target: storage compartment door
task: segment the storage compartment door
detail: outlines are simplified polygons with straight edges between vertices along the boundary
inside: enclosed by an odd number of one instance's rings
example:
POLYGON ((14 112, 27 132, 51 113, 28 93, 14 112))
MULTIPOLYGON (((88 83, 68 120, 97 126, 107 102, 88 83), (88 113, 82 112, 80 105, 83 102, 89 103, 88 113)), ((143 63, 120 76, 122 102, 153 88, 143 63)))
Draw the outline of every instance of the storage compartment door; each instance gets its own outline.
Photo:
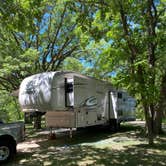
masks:
POLYGON ((49 111, 51 112, 46 112, 46 116, 45 114, 46 120, 46 125, 49 127, 67 128, 74 128, 76 127, 75 114, 73 111, 49 111))

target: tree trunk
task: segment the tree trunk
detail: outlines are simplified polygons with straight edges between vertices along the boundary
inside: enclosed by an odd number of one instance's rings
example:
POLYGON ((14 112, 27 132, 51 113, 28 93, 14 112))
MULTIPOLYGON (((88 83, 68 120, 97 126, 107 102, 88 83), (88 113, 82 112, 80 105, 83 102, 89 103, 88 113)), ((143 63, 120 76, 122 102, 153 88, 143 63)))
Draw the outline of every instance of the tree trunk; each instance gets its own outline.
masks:
POLYGON ((162 132, 162 119, 163 115, 162 110, 158 109, 160 110, 156 110, 156 114, 155 123, 154 133, 157 135, 161 134, 162 132))
POLYGON ((39 114, 36 114, 34 117, 34 129, 41 129, 41 116, 43 115, 39 114))
POLYGON ((153 128, 153 124, 154 120, 153 122, 153 117, 151 113, 150 106, 149 106, 145 104, 144 105, 145 118, 146 122, 146 127, 148 135, 148 139, 149 145, 153 145, 154 143, 154 139, 153 128))
POLYGON ((166 74, 165 72, 162 78, 160 93, 159 107, 157 111, 156 112, 155 126, 155 130, 154 132, 158 135, 162 133, 162 119, 164 115, 166 112, 166 74))
POLYGON ((154 137, 152 125, 151 125, 153 122, 152 118, 149 118, 147 122, 148 134, 148 141, 149 145, 153 145, 154 143, 154 137))

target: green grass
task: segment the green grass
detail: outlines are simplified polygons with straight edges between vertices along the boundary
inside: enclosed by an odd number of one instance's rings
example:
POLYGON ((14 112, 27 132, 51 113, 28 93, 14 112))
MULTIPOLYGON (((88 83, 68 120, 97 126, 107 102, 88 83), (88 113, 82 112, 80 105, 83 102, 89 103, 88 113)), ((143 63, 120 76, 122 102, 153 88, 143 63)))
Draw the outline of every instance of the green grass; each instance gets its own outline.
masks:
POLYGON ((166 118, 165 119, 164 117, 163 122, 166 126, 166 118))
POLYGON ((68 132, 62 133, 58 133, 56 140, 49 140, 48 135, 40 132, 34 132, 30 126, 28 126, 27 133, 27 137, 24 144, 27 143, 27 146, 23 148, 18 148, 18 153, 14 160, 7 164, 9 166, 59 166, 87 166, 92 166, 99 165, 97 166, 126 165, 132 166, 136 165, 151 166, 151 165, 164 166, 166 157, 166 135, 164 134, 155 140, 155 145, 152 147, 149 146, 143 132, 142 128, 138 126, 123 125, 120 131, 116 133, 112 133, 108 131, 103 129, 98 129, 84 130, 74 133, 73 139, 69 139, 68 132))

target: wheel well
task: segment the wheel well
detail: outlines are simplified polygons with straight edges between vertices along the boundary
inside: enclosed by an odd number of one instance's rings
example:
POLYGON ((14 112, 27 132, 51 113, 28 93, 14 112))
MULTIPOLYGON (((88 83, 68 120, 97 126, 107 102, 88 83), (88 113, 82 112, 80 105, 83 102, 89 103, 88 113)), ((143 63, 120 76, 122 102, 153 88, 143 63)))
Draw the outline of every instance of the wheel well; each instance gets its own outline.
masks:
POLYGON ((14 152, 16 153, 16 142, 12 136, 10 135, 1 135, 0 137, 0 141, 4 140, 6 142, 13 144, 14 148, 14 152))

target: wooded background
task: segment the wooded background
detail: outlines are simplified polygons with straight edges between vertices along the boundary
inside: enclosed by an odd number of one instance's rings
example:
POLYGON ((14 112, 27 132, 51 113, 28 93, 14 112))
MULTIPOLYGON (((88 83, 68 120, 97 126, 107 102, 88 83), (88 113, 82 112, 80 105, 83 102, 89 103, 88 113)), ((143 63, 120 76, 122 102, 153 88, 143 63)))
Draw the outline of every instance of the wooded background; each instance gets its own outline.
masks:
POLYGON ((145 119, 149 138, 149 143, 153 145, 153 137, 161 132, 161 123, 165 116, 166 112, 166 49, 165 45, 166 41, 166 15, 165 11, 166 7, 166 0, 69 0, 57 0, 53 1, 49 0, 0 0, 0 92, 1 96, 0 101, 0 118, 7 122, 15 120, 22 119, 23 115, 20 110, 17 98, 11 95, 12 92, 19 89, 20 82, 26 77, 33 74, 46 71, 67 70, 71 70, 112 82, 115 87, 125 89, 133 96, 137 99, 137 117, 145 119))

